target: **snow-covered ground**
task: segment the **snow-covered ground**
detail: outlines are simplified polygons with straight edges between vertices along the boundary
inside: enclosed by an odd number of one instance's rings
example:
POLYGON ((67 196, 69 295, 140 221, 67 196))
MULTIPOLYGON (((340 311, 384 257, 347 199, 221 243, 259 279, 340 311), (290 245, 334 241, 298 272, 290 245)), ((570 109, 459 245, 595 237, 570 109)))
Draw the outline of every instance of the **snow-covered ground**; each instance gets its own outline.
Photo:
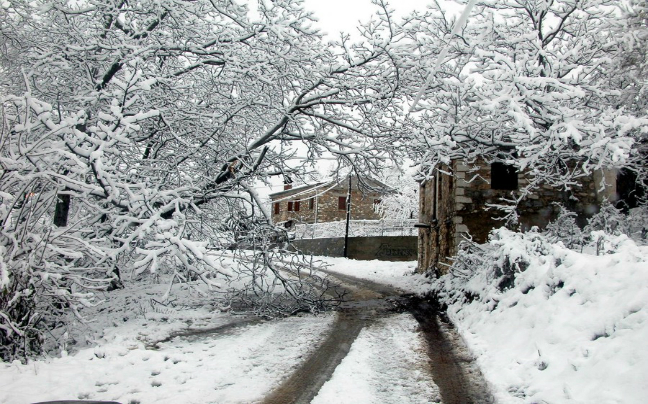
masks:
POLYGON ((239 316, 221 312, 187 288, 178 289, 176 308, 150 304, 151 298, 163 293, 164 286, 149 287, 130 285, 127 289, 112 292, 109 300, 94 312, 84 314, 93 316, 94 322, 87 327, 75 329, 77 340, 84 332, 88 340, 94 339, 96 345, 77 349, 70 345, 71 354, 64 351, 56 357, 30 361, 26 366, 17 362, 0 364, 0 403, 24 403, 49 400, 77 399, 114 400, 123 403, 242 403, 258 401, 295 367, 315 348, 334 320, 334 314, 295 317, 265 322, 253 319, 249 322, 239 316), (176 337, 166 342, 154 344, 171 336, 175 332, 190 329, 203 331, 238 322, 242 324, 218 333, 202 333, 189 337, 176 337), (200 307, 191 307, 182 303, 202 303, 200 307))
POLYGON ((369 280, 398 288, 404 292, 415 293, 425 293, 430 290, 430 279, 421 274, 414 272, 417 264, 416 261, 393 262, 376 260, 366 261, 353 260, 345 258, 317 257, 317 259, 322 261, 328 265, 326 269, 329 271, 352 276, 357 278, 369 280))
MULTIPOLYGON (((213 299, 198 285, 175 285, 171 295, 172 304, 163 305, 157 301, 166 292, 167 284, 127 284, 125 289, 106 293, 104 303, 94 308, 85 308, 82 314, 91 322, 84 325, 74 321, 69 327, 57 331, 54 339, 59 347, 48 359, 31 360, 28 364, 0 362, 0 402, 7 404, 66 399, 113 400, 123 403, 246 403, 259 401, 300 365, 325 337, 335 319, 334 313, 315 316, 307 315, 271 321, 246 318, 224 311, 218 299, 213 299), (195 336, 168 338, 189 329, 197 331, 195 336), (225 331, 200 333, 225 326, 225 331)), ((404 314, 391 319, 385 319, 363 331, 360 339, 353 344, 351 361, 360 361, 371 367, 364 372, 353 397, 365 397, 360 402, 383 402, 379 397, 411 396, 410 402, 423 402, 423 397, 435 388, 430 378, 426 379, 423 370, 416 370, 419 362, 424 364, 426 359, 420 348, 422 343, 415 329, 415 320, 404 314), (397 383, 387 383, 388 378, 398 378, 405 368, 411 376, 397 383), (391 353, 387 356, 371 354, 376 351, 391 353)), ((395 263, 358 261, 320 257, 332 270, 393 285, 406 290, 419 289, 426 279, 419 275, 402 276, 413 271, 415 262, 395 263)), ((328 382, 326 395, 349 390, 348 382, 336 375, 337 382, 328 382)), ((348 371, 348 360, 339 372, 348 371)))
MULTIPOLYGON (((478 361, 499 403, 645 403, 648 396, 648 266, 648 247, 639 246, 624 236, 599 236, 605 253, 597 256, 594 248, 576 252, 535 233, 519 234, 501 230, 488 247, 492 265, 468 278, 443 278, 436 287, 449 306, 448 312, 478 361), (515 282, 506 285, 503 268, 512 268, 515 282)), ((58 339, 65 349, 47 359, 33 360, 26 364, 0 362, 0 402, 8 404, 60 399, 115 400, 124 403, 181 402, 185 403, 226 402, 246 403, 260 400, 305 360, 329 332, 336 315, 304 316, 266 322, 247 319, 222 310, 218 303, 185 286, 176 287, 174 305, 163 306, 154 299, 164 293, 164 286, 131 285, 125 290, 112 292, 106 304, 84 313, 94 322, 82 329, 78 323, 58 339), (227 330, 190 337, 178 337, 154 344, 186 329, 207 330, 225 326, 227 330)), ((381 318, 361 331, 349 353, 315 399, 314 403, 422 402, 439 394, 425 369, 428 359, 414 319, 406 313, 381 318)), ((413 273, 415 262, 398 263, 318 257, 329 265, 327 270, 391 285, 407 292, 424 292, 430 289, 429 279, 413 273)))
POLYGON ((553 244, 540 234, 522 234, 499 230, 490 245, 492 262, 468 279, 458 277, 441 279, 439 291, 449 304, 449 315, 478 359, 479 364, 500 403, 605 403, 644 404, 648 399, 648 248, 639 246, 625 236, 607 236, 600 233, 593 238, 604 240, 606 254, 597 256, 595 249, 589 248, 582 252, 572 251, 559 244, 553 244), (499 286, 506 275, 499 272, 508 265, 513 268, 515 279, 513 287, 499 286))
POLYGON ((430 375, 425 343, 422 337, 417 331, 418 323, 408 314, 399 314, 382 319, 363 329, 352 345, 349 353, 338 367, 330 380, 325 384, 311 404, 348 403, 421 403, 440 402, 439 392, 430 375))

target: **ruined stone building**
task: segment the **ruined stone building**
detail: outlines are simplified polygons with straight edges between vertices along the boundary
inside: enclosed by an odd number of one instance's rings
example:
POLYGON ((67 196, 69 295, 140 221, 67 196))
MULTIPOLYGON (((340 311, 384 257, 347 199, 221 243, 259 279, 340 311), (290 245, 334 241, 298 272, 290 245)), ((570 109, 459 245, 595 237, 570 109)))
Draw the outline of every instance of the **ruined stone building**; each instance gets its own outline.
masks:
MULTIPOLYGON (((487 164, 483 162, 467 165, 459 161, 454 161, 449 164, 439 168, 438 173, 433 179, 420 184, 419 228, 418 267, 420 271, 434 270, 438 273, 445 273, 461 241, 468 237, 479 243, 486 243, 490 231, 505 224, 501 221, 493 218, 503 214, 494 209, 485 209, 490 204, 502 204, 502 198, 511 198, 511 192, 519 189, 528 184, 528 178, 513 167, 502 163, 487 164)), ((622 184, 621 177, 617 178, 616 172, 596 172, 588 178, 582 179, 580 185, 569 191, 559 190, 549 186, 542 186, 519 203, 517 210, 519 222, 522 232, 534 226, 543 228, 556 217, 559 209, 555 202, 578 214, 579 225, 583 225, 587 218, 598 212, 601 202, 606 199, 612 201, 616 200, 624 191, 617 188, 617 183, 622 184)))
MULTIPOLYGON (((283 224, 287 228, 292 228, 295 224, 302 223, 312 224, 316 223, 346 220, 346 208, 349 183, 349 177, 337 180, 293 187, 289 184, 284 185, 284 190, 270 195, 272 220, 274 224, 283 224)), ((383 196, 394 191, 381 182, 370 178, 361 178, 359 182, 357 177, 351 176, 351 220, 377 220, 381 218, 375 210, 375 205, 379 203, 383 196)))

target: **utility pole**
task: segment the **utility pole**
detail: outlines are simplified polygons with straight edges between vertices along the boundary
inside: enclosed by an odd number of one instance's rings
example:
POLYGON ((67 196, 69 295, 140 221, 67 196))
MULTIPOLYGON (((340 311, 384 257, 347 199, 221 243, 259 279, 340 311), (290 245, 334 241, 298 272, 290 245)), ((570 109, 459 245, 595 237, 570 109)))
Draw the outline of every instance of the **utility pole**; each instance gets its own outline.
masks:
POLYGON ((353 176, 349 175, 348 190, 346 201, 346 225, 344 245, 344 250, 343 255, 346 259, 348 256, 348 248, 349 228, 350 224, 351 202, 352 181, 352 177, 353 176))

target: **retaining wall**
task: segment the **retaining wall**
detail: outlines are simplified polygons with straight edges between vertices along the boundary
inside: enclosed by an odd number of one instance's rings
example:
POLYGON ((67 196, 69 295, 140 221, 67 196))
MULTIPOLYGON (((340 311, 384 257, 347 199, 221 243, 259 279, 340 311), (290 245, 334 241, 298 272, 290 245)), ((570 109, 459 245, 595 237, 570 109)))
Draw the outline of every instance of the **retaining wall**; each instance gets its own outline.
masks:
MULTIPOLYGON (((361 260, 408 261, 412 261, 417 259, 418 246, 418 238, 415 236, 377 236, 373 237, 350 237, 348 247, 348 257, 352 259, 361 260)), ((309 239, 295 240, 291 243, 295 249, 300 251, 305 254, 319 255, 333 257, 342 257, 344 250, 344 238, 323 238, 319 239, 309 239)))

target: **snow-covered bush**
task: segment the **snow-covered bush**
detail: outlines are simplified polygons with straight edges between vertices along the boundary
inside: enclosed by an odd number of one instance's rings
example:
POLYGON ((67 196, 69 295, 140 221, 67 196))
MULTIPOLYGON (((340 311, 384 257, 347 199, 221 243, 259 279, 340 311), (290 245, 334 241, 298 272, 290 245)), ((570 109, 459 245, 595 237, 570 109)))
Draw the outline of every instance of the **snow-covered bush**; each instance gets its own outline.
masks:
POLYGON ((634 240, 643 244, 646 244, 648 241, 648 205, 643 205, 636 208, 631 209, 628 216, 628 220, 629 236, 634 240))
POLYGON ((621 210, 616 208, 611 204, 605 203, 597 214, 590 218, 584 229, 585 238, 584 242, 589 243, 596 247, 597 254, 614 252, 616 247, 614 241, 610 240, 610 236, 626 235, 639 243, 645 243, 648 226, 648 206, 642 205, 633 209, 628 214, 624 214, 621 210))
POLYGON ((569 249, 553 235, 536 232, 518 233, 503 229, 494 230, 488 244, 468 248, 460 252, 450 273, 434 281, 433 290, 477 357, 486 377, 494 387, 498 401, 516 403, 576 403, 595 402, 618 403, 642 403, 648 394, 648 354, 644 348, 648 333, 648 247, 638 245, 626 235, 617 235, 596 231, 592 233, 592 240, 603 240, 603 246, 595 256, 596 241, 590 242, 582 252, 569 249))
POLYGON ((497 296, 509 289, 519 287, 518 275, 524 272, 529 266, 537 264, 538 258, 549 255, 550 245, 545 236, 535 231, 524 233, 517 233, 504 228, 492 231, 489 243, 481 245, 471 242, 464 242, 461 247, 450 270, 449 274, 438 279, 433 290, 442 304, 459 304, 477 300, 492 308, 496 307, 497 296))
POLYGON ((604 233, 613 235, 626 234, 626 235, 630 233, 628 218, 628 216, 622 213, 621 210, 615 208, 612 204, 605 202, 602 205, 598 213, 590 218, 587 225, 585 226, 584 231, 587 234, 596 231, 603 231, 604 233))
POLYGON ((583 244, 583 232, 576 222, 577 214, 574 212, 567 209, 563 206, 559 204, 559 213, 556 219, 547 225, 545 232, 550 242, 554 243, 560 241, 568 248, 575 249, 583 244))

